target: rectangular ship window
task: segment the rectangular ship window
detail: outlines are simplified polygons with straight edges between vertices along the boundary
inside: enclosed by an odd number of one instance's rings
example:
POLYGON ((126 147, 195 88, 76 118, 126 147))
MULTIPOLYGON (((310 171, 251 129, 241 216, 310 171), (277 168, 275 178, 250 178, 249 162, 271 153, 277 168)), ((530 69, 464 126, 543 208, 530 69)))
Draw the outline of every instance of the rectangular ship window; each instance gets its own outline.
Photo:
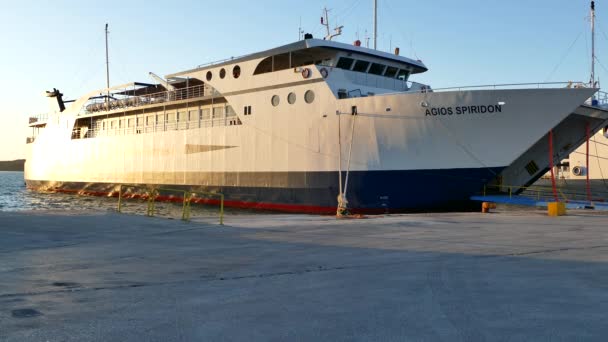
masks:
POLYGON ((354 60, 355 59, 345 57, 341 57, 338 62, 336 66, 336 67, 341 69, 350 70, 353 64, 354 60))
POLYGON ((369 71, 370 74, 378 75, 382 75, 384 71, 385 67, 386 66, 381 64, 375 63, 373 63, 370 68, 369 71))
POLYGON ((407 80, 409 76, 409 70, 400 69, 397 76, 398 79, 403 81, 407 81, 407 80))
POLYGON ((213 118, 222 118, 224 115, 224 107, 213 107, 213 118))
POLYGON ((359 60, 355 63, 353 70, 353 71, 362 72, 366 72, 370 63, 370 62, 359 60))
POLYGON ((236 113, 231 106, 226 106, 226 116, 229 117, 236 116, 236 113))
POLYGON ((210 119, 210 109, 208 108, 202 108, 200 112, 200 116, 201 120, 206 120, 210 119))
POLYGON ((198 120, 199 116, 199 111, 197 110, 190 110, 188 114, 188 121, 194 121, 198 120))
POLYGON ((398 69, 399 68, 388 66, 384 74, 384 76, 388 77, 393 78, 397 75, 398 69))

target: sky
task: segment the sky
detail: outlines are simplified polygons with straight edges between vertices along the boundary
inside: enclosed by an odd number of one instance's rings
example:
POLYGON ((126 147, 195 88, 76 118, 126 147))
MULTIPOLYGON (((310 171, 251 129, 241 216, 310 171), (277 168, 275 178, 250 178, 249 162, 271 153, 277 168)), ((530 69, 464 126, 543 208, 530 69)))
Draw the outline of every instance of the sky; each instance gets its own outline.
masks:
MULTIPOLYGON (((330 9, 330 25, 344 25, 343 35, 334 39, 349 43, 370 36, 373 29, 373 0, 315 0, 303 1, 281 0, 253 1, 238 0, 208 1, 204 0, 156 1, 125 0, 87 1, 45 0, 11 1, 3 0, 0 19, 0 161, 25 158, 25 141, 31 132, 27 127, 28 117, 48 111, 44 91, 59 88, 66 99, 75 99, 92 90, 105 87, 105 58, 104 25, 109 24, 110 81, 113 86, 133 81, 152 82, 147 73, 151 71, 162 76, 214 61, 268 49, 296 41, 300 27, 316 37, 324 37, 324 29, 320 24, 323 7, 330 9)), ((591 40, 588 0, 432 0, 420 1, 398 0, 379 0, 378 49, 386 51, 399 47, 402 55, 423 61, 430 71, 414 76, 410 80, 431 85, 435 88, 474 85, 574 81, 589 81, 591 40)), ((608 83, 608 1, 597 0, 596 74, 608 83)))

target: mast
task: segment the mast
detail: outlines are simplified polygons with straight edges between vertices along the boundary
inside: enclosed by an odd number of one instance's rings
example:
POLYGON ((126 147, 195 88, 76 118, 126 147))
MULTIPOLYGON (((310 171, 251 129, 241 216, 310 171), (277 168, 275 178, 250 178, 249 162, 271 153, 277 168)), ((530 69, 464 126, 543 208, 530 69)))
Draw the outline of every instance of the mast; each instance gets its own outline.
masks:
POLYGON ((591 66, 591 72, 590 85, 591 87, 595 87, 595 1, 591 1, 591 24, 592 36, 591 41, 592 39, 592 54, 591 59, 592 57, 591 66))
POLYGON ((323 39, 326 40, 331 41, 333 38, 338 36, 342 34, 342 30, 344 26, 339 26, 335 28, 334 29, 335 33, 333 34, 331 33, 330 28, 328 12, 331 11, 326 8, 324 8, 324 16, 321 17, 321 24, 326 27, 327 34, 325 38, 323 39))
POLYGON ((377 6, 378 1, 376 0, 374 0, 374 23, 373 42, 373 46, 374 50, 377 50, 377 34, 378 36, 377 27, 377 6))
POLYGON ((109 90, 110 86, 109 75, 109 63, 108 42, 108 25, 106 22, 105 29, 105 33, 106 61, 106 80, 107 90, 106 105, 108 111, 109 109, 109 101, 110 95, 109 90))

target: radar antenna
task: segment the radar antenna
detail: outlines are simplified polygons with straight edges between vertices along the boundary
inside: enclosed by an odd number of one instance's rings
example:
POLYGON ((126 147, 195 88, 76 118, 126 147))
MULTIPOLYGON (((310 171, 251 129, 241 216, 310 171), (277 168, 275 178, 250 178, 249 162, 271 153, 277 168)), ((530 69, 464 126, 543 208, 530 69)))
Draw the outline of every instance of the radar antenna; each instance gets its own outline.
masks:
POLYGON ((342 30, 344 26, 339 26, 335 28, 334 29, 335 33, 332 34, 330 28, 328 12, 331 11, 326 8, 324 8, 324 15, 321 19, 321 24, 326 27, 327 34, 323 40, 327 40, 331 41, 332 39, 333 38, 338 36, 342 34, 342 30))

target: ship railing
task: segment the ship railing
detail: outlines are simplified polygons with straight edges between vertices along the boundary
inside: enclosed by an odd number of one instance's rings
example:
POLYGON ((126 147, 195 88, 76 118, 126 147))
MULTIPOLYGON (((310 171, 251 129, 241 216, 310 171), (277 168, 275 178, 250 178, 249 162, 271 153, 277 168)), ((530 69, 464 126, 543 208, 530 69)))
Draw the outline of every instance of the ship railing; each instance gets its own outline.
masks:
POLYGON ((608 108, 608 92, 599 91, 594 94, 594 96, 586 101, 586 104, 592 106, 602 108, 608 108))
POLYGON ((48 113, 42 113, 44 114, 40 114, 29 117, 29 122, 30 126, 32 124, 44 123, 48 121, 48 113))
POLYGON ((214 61, 202 64, 197 65, 196 69, 197 68, 211 67, 212 66, 230 62, 235 60, 247 57, 248 55, 242 55, 240 56, 227 58, 225 59, 214 61))
MULTIPOLYGON (((490 84, 481 85, 459 86, 454 87, 432 88, 431 86, 416 82, 408 81, 409 89, 406 93, 423 93, 442 92, 455 91, 478 90, 488 90, 511 89, 534 89, 532 88, 540 89, 563 88, 585 88, 589 85, 582 82, 575 82, 571 81, 565 82, 547 82, 525 83, 490 84)), ((381 95, 388 95, 401 94, 404 92, 395 92, 391 93, 385 93, 381 95)))
MULTIPOLYGON (((483 189, 483 196, 497 194, 508 195, 510 199, 514 196, 524 197, 533 199, 539 202, 543 201, 547 202, 551 202, 555 201, 555 194, 551 186, 534 185, 530 186, 503 185, 485 185, 483 189)), ((589 195, 586 191, 582 191, 562 186, 556 186, 557 200, 568 203, 589 203, 589 195)), ((604 202, 608 201, 608 192, 603 190, 591 189, 590 193, 592 202, 604 202)))
POLYGON ((72 133, 72 139, 101 137, 108 136, 116 136, 149 133, 166 131, 183 130, 217 127, 241 125, 242 123, 237 116, 221 116, 223 117, 183 121, 173 122, 161 122, 151 125, 143 125, 137 126, 109 128, 107 127, 104 129, 101 123, 96 123, 92 129, 87 129, 85 133, 81 135, 81 129, 75 129, 72 133))
POLYGON ((182 215, 181 219, 184 221, 190 221, 191 215, 191 203, 197 203, 210 204, 216 201, 219 205, 219 224, 223 226, 224 220, 224 197, 223 193, 202 191, 192 191, 165 187, 149 186, 138 184, 118 184, 118 193, 115 192, 110 195, 118 197, 117 211, 122 212, 124 208, 124 200, 129 199, 136 199, 145 200, 147 204, 146 215, 151 217, 156 215, 156 201, 162 198, 161 195, 168 201, 177 202, 182 202, 182 215), (213 199, 218 197, 218 201, 213 199))
POLYGON ((110 110, 126 109, 139 107, 147 105, 159 104, 198 98, 206 96, 220 96, 220 93, 211 86, 204 84, 183 88, 142 95, 131 96, 129 95, 117 95, 107 102, 105 98, 97 98, 88 102, 83 108, 80 115, 83 115, 110 110))

